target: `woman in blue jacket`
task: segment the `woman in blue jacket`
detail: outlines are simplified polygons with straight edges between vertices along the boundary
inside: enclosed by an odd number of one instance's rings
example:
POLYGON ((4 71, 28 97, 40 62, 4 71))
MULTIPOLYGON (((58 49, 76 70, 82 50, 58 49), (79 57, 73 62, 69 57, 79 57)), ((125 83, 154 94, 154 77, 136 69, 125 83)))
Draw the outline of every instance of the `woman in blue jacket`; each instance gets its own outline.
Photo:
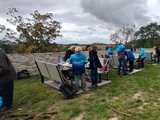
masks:
POLYGON ((108 58, 112 57, 113 53, 113 50, 111 46, 107 47, 106 48, 105 53, 107 57, 108 58))
POLYGON ((75 50, 75 54, 71 55, 70 59, 69 60, 70 64, 72 64, 72 72, 74 77, 75 83, 77 87, 77 89, 81 89, 79 88, 85 89, 85 82, 83 78, 84 77, 82 77, 85 72, 85 69, 86 57, 82 52, 82 48, 80 47, 76 47, 75 50))
POLYGON ((140 48, 139 51, 139 57, 141 64, 141 68, 144 68, 144 61, 146 56, 145 55, 145 49, 144 48, 140 48))

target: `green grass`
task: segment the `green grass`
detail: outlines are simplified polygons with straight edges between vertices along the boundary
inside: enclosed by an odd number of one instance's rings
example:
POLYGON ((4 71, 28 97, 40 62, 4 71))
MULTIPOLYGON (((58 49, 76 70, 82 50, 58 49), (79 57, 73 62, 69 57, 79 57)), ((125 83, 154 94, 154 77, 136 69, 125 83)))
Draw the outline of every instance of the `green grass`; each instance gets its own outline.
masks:
MULTIPOLYGON (((113 72, 109 75, 112 82, 111 84, 104 86, 93 91, 88 92, 77 97, 71 100, 64 100, 62 95, 60 95, 57 91, 47 87, 41 84, 39 77, 35 76, 30 79, 19 81, 15 81, 15 91, 14 102, 15 108, 14 112, 8 115, 15 114, 22 114, 26 113, 30 115, 36 115, 41 114, 38 119, 64 120, 73 120, 82 115, 83 120, 107 120, 114 117, 118 118, 120 120, 160 120, 160 94, 159 96, 160 90, 160 66, 147 65, 145 69, 142 71, 133 75, 125 76, 121 77, 117 76, 116 72, 113 72), (44 113, 48 112, 52 112, 54 111, 55 113, 47 117, 44 113)), ((22 120, 26 118, 21 117, 11 118, 11 116, 6 116, 5 120, 10 120, 15 119, 22 120)))

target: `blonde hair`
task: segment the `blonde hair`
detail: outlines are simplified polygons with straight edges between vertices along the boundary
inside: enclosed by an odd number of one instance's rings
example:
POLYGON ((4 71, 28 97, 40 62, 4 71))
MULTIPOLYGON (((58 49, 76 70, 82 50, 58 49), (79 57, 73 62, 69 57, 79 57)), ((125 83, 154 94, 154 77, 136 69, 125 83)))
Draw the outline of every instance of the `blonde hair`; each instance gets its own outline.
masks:
POLYGON ((75 49, 75 46, 71 46, 70 48, 69 46, 69 50, 71 50, 75 49))
POLYGON ((75 50, 75 52, 81 52, 82 50, 82 48, 80 47, 76 47, 75 50))

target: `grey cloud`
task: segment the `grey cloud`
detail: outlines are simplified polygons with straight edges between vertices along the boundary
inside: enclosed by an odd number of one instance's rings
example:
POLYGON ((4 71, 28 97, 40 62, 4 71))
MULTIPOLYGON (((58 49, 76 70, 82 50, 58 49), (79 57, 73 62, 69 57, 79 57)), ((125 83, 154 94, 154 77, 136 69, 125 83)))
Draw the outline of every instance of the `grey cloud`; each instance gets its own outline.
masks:
POLYGON ((78 1, 66 0, 0 0, 0 14, 2 14, 6 13, 6 12, 8 8, 12 8, 14 7, 18 9, 25 14, 27 14, 37 9, 37 10, 46 11, 44 10, 48 11, 51 11, 51 9, 54 13, 54 10, 65 8, 65 9, 68 8, 73 7, 80 4, 79 0, 78 1))
POLYGON ((141 24, 150 20, 150 18, 146 16, 147 8, 147 1, 145 0, 109 0, 83 0, 82 2, 82 6, 84 9, 84 11, 88 12, 94 15, 98 18, 105 21, 105 22, 118 26, 120 26, 128 24, 141 24))

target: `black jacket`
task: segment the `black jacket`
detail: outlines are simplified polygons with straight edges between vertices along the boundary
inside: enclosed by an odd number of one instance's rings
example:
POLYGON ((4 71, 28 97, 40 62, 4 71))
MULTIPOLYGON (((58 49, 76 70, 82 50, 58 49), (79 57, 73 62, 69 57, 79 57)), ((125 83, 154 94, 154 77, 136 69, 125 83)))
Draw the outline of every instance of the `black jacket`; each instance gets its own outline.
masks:
POLYGON ((70 50, 67 50, 65 56, 64 57, 64 61, 68 61, 66 60, 69 59, 72 54, 74 54, 74 52, 70 50))
POLYGON ((0 50, 0 80, 1 84, 3 82, 11 81, 16 79, 16 72, 13 66, 5 53, 0 50))
POLYGON ((89 57, 90 67, 89 65, 90 69, 95 69, 103 67, 102 66, 99 59, 96 51, 92 50, 93 51, 89 52, 89 57))

